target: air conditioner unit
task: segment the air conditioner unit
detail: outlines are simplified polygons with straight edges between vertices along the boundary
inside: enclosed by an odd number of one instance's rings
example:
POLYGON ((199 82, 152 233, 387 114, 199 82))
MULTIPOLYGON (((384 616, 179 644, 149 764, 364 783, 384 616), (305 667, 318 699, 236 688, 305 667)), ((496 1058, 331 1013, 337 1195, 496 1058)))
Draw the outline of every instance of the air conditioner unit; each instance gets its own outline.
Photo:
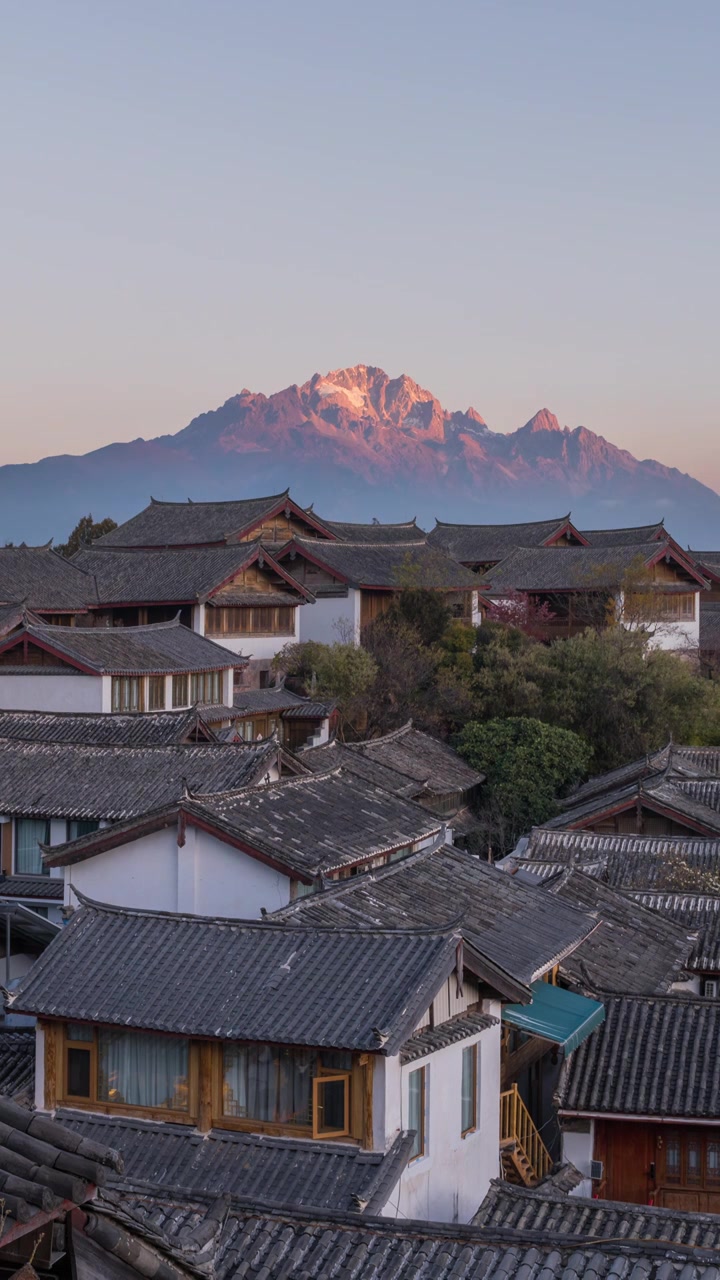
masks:
POLYGON ((604 1166, 602 1161, 596 1160, 591 1160, 590 1165, 590 1174, 591 1180, 597 1182, 602 1181, 604 1174, 604 1166))
POLYGON ((717 998, 718 992, 718 981, 714 979, 710 980, 704 980, 703 985, 703 995, 707 997, 717 998))

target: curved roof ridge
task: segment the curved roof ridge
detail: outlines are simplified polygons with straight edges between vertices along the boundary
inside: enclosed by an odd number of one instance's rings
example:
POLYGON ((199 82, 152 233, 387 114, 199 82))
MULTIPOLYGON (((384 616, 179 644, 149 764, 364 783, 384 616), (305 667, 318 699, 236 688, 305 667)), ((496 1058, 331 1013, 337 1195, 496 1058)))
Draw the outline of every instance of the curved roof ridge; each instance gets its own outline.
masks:
POLYGON ((256 502, 278 500, 283 497, 289 496, 290 490, 289 485, 285 490, 274 494, 253 496, 245 498, 220 498, 197 501, 192 499, 182 500, 160 500, 150 497, 150 505, 161 506, 177 506, 184 507, 188 505, 199 506, 213 506, 235 504, 247 502, 256 502))
POLYGON ((284 920, 270 918, 250 919, 205 915, 187 912, 177 912, 107 903, 90 897, 75 886, 71 885, 73 893, 84 909, 113 915, 163 919, 180 922, 185 921, 205 923, 209 925, 256 931, 271 931, 287 934, 294 930, 302 937, 314 932, 333 934, 363 934, 436 937, 448 939, 460 933, 458 917, 453 917, 446 926, 426 926, 392 927, 372 926, 360 929, 352 926, 289 924, 284 920))
POLYGON ((525 527, 536 525, 556 524, 560 525, 571 520, 571 511, 564 516, 557 518, 549 518, 532 521, 509 521, 484 523, 474 522, 442 521, 435 517, 437 526, 448 528, 508 528, 520 526, 525 527))

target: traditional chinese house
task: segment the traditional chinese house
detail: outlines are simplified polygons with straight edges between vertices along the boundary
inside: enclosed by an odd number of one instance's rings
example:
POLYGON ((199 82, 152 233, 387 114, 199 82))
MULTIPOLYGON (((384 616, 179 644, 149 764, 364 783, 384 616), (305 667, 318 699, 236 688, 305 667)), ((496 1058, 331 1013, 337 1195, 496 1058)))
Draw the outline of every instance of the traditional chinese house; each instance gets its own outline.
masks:
POLYGON ((560 1119, 576 1154, 584 1143, 592 1159, 593 1193, 601 1198, 646 1204, 691 1212, 716 1212, 720 1206, 720 1106, 717 1045, 720 1032, 720 1002, 679 995, 650 997, 621 995, 606 1000, 606 1021, 570 1056, 558 1093, 560 1119))

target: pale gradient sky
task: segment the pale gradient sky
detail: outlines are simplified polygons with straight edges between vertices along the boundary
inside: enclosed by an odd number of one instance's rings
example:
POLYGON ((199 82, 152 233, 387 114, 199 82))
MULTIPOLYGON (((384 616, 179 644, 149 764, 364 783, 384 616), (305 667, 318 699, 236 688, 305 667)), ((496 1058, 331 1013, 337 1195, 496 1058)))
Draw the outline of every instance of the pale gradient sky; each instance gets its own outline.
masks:
POLYGON ((174 431, 246 386, 268 392, 335 367, 363 362, 410 374, 452 409, 474 405, 494 429, 513 430, 545 404, 567 425, 585 424, 642 457, 654 456, 720 488, 718 354, 720 179, 718 153, 720 4, 715 0, 488 0, 35 0, 25 3, 0 3, 0 84, 2 300, 0 327, 0 463, 174 431))

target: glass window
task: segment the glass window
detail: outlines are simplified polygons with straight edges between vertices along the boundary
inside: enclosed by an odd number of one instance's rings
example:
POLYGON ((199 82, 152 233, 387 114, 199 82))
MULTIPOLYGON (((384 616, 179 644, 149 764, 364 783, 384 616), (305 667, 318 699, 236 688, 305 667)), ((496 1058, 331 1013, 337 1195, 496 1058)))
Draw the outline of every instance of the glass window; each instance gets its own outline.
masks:
POLYGON ((83 1098, 91 1098, 91 1050, 69 1046, 67 1052, 67 1094, 72 1097, 83 1098))
POLYGON ((410 1073, 408 1079, 408 1129, 415 1131, 415 1136, 409 1159, 415 1159, 425 1154, 426 1149, 425 1118, 426 1068, 422 1067, 410 1073))
POLYGON ((15 873, 28 875, 49 874, 49 869, 43 865, 41 851, 39 847, 40 843, 47 845, 50 843, 50 824, 48 819, 37 819, 15 818, 15 873))
POLYGON ((186 674, 173 676, 172 687, 172 693, 173 707, 182 707, 188 705, 188 678, 186 674))
POLYGON ((477 1128, 477 1045, 472 1045, 463 1049, 462 1054, 461 1111, 461 1131, 463 1136, 477 1128))
POLYGON ((675 1137, 666 1138, 665 1151, 665 1161, 666 1181, 669 1183, 675 1183, 679 1184, 681 1180, 681 1147, 679 1138, 675 1137))
POLYGON ((348 1118, 349 1114, 349 1073, 316 1077, 313 1081, 313 1137, 343 1136, 349 1132, 348 1118))
POLYGON ((130 1105, 188 1111, 188 1040, 181 1038, 111 1029, 99 1029, 98 1034, 98 1100, 130 1105))
POLYGON ((317 1056, 314 1050, 289 1048, 258 1043, 224 1045, 223 1115, 268 1122, 309 1126, 311 1121, 312 1084, 317 1056))
POLYGON ((217 704, 221 701, 221 689, 220 672, 195 673, 191 677, 191 691, 190 702, 195 703, 217 704))
POLYGON ((701 1142, 697 1139, 689 1139, 686 1146, 686 1182, 690 1185, 699 1185, 702 1181, 701 1142))
POLYGON ((720 1182, 720 1142, 714 1140, 708 1139, 706 1145, 706 1185, 717 1186, 720 1182))
POLYGON ((99 821, 81 821, 69 820, 66 825, 66 837, 68 841, 74 840, 86 834, 96 831, 99 827, 99 821))
POLYGON ((149 698, 148 702, 149 710, 160 710, 165 709, 166 702, 165 695, 165 676, 151 676, 149 679, 149 698))
POLYGON ((144 707, 144 681, 142 677, 132 676, 114 676, 112 680, 112 711, 116 713, 128 713, 142 711, 144 707))

